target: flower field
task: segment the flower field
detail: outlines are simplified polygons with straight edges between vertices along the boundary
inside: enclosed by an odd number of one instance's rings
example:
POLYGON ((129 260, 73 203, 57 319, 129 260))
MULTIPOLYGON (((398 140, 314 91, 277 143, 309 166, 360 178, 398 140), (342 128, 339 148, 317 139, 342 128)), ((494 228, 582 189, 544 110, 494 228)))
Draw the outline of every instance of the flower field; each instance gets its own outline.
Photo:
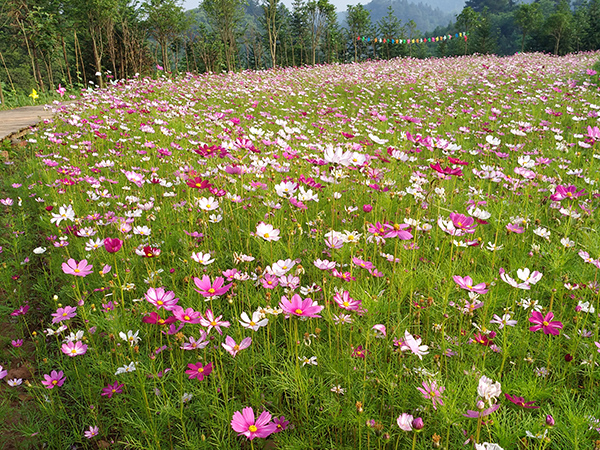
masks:
POLYGON ((116 83, 106 90, 87 92, 71 107, 56 105, 57 117, 27 136, 27 145, 11 151, 12 160, 2 165, 0 267, 3 325, 0 375, 5 407, 29 399, 28 418, 19 431, 39 448, 232 449, 457 449, 592 449, 600 438, 599 236, 600 98, 594 66, 598 53, 555 57, 539 54, 419 60, 409 59, 250 72, 141 78, 116 83))

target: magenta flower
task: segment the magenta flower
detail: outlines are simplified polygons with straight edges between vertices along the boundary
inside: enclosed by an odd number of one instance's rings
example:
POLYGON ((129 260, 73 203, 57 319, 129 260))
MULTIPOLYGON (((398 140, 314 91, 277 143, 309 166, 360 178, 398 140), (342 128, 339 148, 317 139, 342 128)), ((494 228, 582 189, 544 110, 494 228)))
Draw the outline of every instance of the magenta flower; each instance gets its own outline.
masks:
POLYGON ((50 315, 53 317, 52 322, 54 324, 65 320, 69 320, 76 316, 76 311, 77 307, 66 306, 63 308, 58 308, 56 312, 50 315))
POLYGON ((252 407, 245 407, 242 412, 236 411, 234 414, 231 423, 233 430, 237 432, 239 436, 246 436, 250 441, 257 437, 261 438, 265 438, 277 431, 277 425, 271 422, 271 414, 267 411, 263 411, 256 421, 252 407))
POLYGON ((275 433, 277 433, 286 430, 289 425, 289 421, 285 419, 284 415, 279 417, 280 418, 274 418, 273 421, 276 427, 275 433))
POLYGON ((476 285, 473 285, 473 279, 469 276, 462 277, 454 275, 453 279, 460 288, 479 294, 484 294, 488 292, 488 290, 485 283, 480 283, 476 285))
POLYGON ((520 406, 527 409, 536 409, 540 408, 538 406, 534 406, 535 401, 533 401, 525 402, 523 397, 516 397, 518 396, 513 397, 506 393, 504 394, 507 400, 518 406, 520 406))
POLYGON ((7 376, 8 371, 4 369, 3 366, 0 365, 0 380, 7 376))
POLYGON ((176 317, 172 316, 169 317, 165 319, 161 318, 156 312, 152 312, 148 315, 142 318, 142 322, 150 324, 167 325, 174 323, 177 319, 176 317))
POLYGON ((67 343, 63 344, 61 348, 62 352, 71 357, 80 355, 84 355, 87 351, 88 346, 80 341, 74 342, 72 341, 67 343))
POLYGON ((356 257, 353 257, 352 260, 353 263, 359 267, 366 269, 370 269, 374 267, 373 263, 368 261, 366 261, 356 257))
POLYGON ((232 285, 232 283, 228 284, 224 286, 224 278, 220 277, 216 277, 212 285, 208 275, 204 275, 201 279, 194 277, 193 280, 198 289, 194 289, 204 297, 209 298, 219 296, 225 294, 229 289, 232 285))
POLYGON ((189 375, 189 379, 196 378, 201 381, 212 372, 213 367, 211 362, 205 366, 200 362, 196 364, 188 364, 189 369, 184 372, 189 375))
POLYGON ((84 277, 90 274, 93 270, 93 266, 88 264, 86 259, 84 259, 79 262, 71 258, 66 263, 62 263, 62 269, 65 274, 70 274, 72 275, 84 277))
POLYGON ((441 397, 446 387, 438 387, 436 381, 432 381, 429 385, 425 380, 422 384, 424 388, 417 388, 423 395, 425 399, 432 399, 434 409, 437 409, 436 402, 440 405, 444 405, 441 397))
POLYGON ((529 330, 534 332, 543 329, 544 334, 548 334, 559 335, 559 330, 563 328, 562 322, 558 321, 552 321, 554 314, 550 312, 544 317, 541 313, 537 311, 533 311, 531 316, 528 320, 535 325, 529 328, 529 330))
POLYGON ((55 387, 59 387, 63 385, 66 379, 64 375, 63 371, 56 372, 58 371, 53 370, 50 374, 44 374, 45 381, 42 381, 42 384, 48 389, 52 389, 55 387))
POLYGON ((154 288, 150 287, 144 295, 146 300, 152 304, 158 309, 163 308, 168 311, 171 311, 176 305, 179 299, 175 297, 174 291, 167 291, 162 287, 158 288, 154 288))
POLYGON ((101 394, 102 396, 106 396, 111 399, 113 395, 122 393, 123 388, 125 384, 119 384, 116 380, 113 385, 109 384, 105 387, 102 390, 101 394))
POLYGON ((316 313, 321 312, 324 307, 317 304, 317 302, 309 298, 302 300, 299 294, 294 294, 289 301, 286 296, 282 296, 279 306, 286 314, 305 317, 322 317, 316 313))
POLYGON ((123 241, 117 238, 106 238, 104 241, 104 246, 106 251, 110 253, 114 253, 118 252, 121 248, 123 243, 123 241))
POLYGON ((560 201, 564 199, 573 199, 583 195, 585 195, 585 189, 578 191, 574 185, 569 186, 557 185, 556 189, 554 194, 550 196, 550 199, 554 201, 560 201))
POLYGON ((251 337, 247 337, 242 340, 238 345, 233 338, 229 336, 226 337, 226 342, 221 344, 234 358, 238 352, 249 347, 252 341, 251 337))
POLYGON ((194 308, 188 308, 184 310, 181 306, 177 305, 173 307, 172 311, 176 319, 183 323, 196 324, 201 322, 202 316, 200 312, 192 310, 194 308))
POLYGON ((475 231, 476 224, 473 218, 466 216, 462 214, 454 213, 450 213, 450 219, 455 228, 461 230, 466 233, 474 233, 475 231))

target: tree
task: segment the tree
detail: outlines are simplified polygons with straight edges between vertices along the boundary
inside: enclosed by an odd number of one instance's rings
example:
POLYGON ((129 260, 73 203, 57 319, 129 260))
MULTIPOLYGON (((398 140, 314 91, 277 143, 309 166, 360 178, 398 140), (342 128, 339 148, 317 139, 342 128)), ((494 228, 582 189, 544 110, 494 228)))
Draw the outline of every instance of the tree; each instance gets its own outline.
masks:
POLYGON ((553 37, 555 41, 554 50, 554 54, 557 55, 562 38, 563 40, 570 33, 572 18, 572 14, 567 0, 562 0, 555 12, 548 17, 545 24, 545 28, 548 34, 553 37))
POLYGON ((238 51, 237 39, 240 33, 238 28, 243 19, 244 15, 242 4, 242 0, 203 0, 201 6, 205 13, 211 25, 220 38, 224 45, 226 61, 228 71, 233 71, 236 66, 236 58, 238 51))
POLYGON ((491 14, 496 14, 509 11, 512 7, 512 0, 467 0, 464 7, 471 7, 475 12, 482 13, 486 10, 491 14))
POLYGON ((146 15, 146 24, 149 34, 156 40, 160 47, 162 64, 165 70, 169 70, 170 64, 168 54, 168 49, 171 42, 185 31, 189 26, 179 0, 147 0, 142 7, 146 15))
POLYGON ((360 37, 366 34, 371 24, 370 12, 366 9, 360 3, 354 6, 350 5, 347 6, 347 15, 346 19, 348 26, 349 35, 353 42, 354 52, 354 62, 358 61, 358 47, 362 44, 362 40, 358 41, 360 37))
POLYGON ((410 55, 412 58, 412 40, 417 37, 418 37, 419 33, 416 24, 412 19, 407 22, 406 26, 408 33, 409 57, 410 55))
MULTIPOLYGON (((476 12, 470 7, 466 6, 462 11, 456 18, 456 26, 464 31, 462 32, 469 34, 476 26, 480 19, 480 15, 476 12)), ((466 56, 468 49, 468 40, 465 36, 464 41, 464 53, 466 56)))
POLYGON ((266 31, 268 38, 268 45, 271 57, 272 67, 276 67, 276 58, 277 44, 281 28, 284 22, 283 12, 280 7, 281 5, 280 0, 264 0, 262 6, 263 14, 261 22, 266 31))
POLYGON ((392 44, 391 40, 393 39, 404 38, 405 30, 398 18, 394 15, 392 7, 388 5, 387 15, 385 16, 378 22, 377 26, 380 36, 384 37, 383 47, 388 60, 392 57, 397 56, 396 52, 398 48, 396 44, 392 44))
POLYGON ((515 10, 514 17, 515 22, 522 32, 521 52, 524 52, 525 43, 527 34, 540 26, 542 20, 542 16, 538 3, 534 3, 530 4, 522 4, 515 10))
POLYGON ((310 0, 306 5, 306 9, 308 20, 309 31, 311 39, 312 65, 316 64, 316 54, 317 50, 320 46, 322 36, 326 28, 336 20, 334 5, 329 2, 329 0, 310 0))

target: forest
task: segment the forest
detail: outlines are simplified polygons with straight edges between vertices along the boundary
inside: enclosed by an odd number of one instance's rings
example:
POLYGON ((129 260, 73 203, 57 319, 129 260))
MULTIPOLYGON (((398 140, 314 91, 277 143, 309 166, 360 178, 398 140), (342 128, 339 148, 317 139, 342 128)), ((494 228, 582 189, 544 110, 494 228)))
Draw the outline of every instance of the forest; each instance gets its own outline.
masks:
POLYGON ((178 0, 86 0, 0 0, 0 101, 35 91, 41 94, 65 88, 73 90, 103 86, 121 79, 147 75, 160 71, 171 73, 186 72, 201 73, 336 63, 400 57, 442 57, 477 53, 506 55, 518 52, 545 52, 559 55, 600 48, 600 0, 537 0, 528 4, 510 0, 468 0, 464 8, 447 25, 423 32, 415 20, 402 13, 410 4, 405 0, 397 0, 385 5, 377 1, 348 7, 339 17, 329 0, 295 0, 290 9, 278 0, 202 0, 199 8, 186 12, 178 0), (411 44, 412 40, 430 36, 445 36, 439 42, 411 44), (468 33, 469 39, 450 39, 462 32, 468 33))

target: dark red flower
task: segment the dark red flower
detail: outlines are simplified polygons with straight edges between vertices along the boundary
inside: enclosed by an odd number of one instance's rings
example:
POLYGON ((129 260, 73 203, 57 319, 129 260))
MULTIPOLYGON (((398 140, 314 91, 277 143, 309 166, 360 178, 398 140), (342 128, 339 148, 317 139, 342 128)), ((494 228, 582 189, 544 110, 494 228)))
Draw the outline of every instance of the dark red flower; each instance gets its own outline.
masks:
POLYGON ((200 177, 196 177, 188 179, 186 183, 189 187, 197 189, 209 189, 213 186, 206 180, 204 180, 200 177))
POLYGON ((152 312, 148 315, 142 318, 142 322, 150 324, 167 325, 176 322, 177 319, 173 316, 171 316, 165 319, 161 318, 156 312, 152 312))

